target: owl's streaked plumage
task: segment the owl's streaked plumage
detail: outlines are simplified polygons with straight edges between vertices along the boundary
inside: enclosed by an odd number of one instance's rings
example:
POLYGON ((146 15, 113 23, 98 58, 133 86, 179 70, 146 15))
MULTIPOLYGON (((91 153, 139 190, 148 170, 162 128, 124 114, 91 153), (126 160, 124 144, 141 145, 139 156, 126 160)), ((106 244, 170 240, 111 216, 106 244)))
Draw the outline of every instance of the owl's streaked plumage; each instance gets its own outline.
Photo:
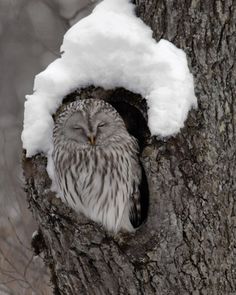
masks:
POLYGON ((139 187, 142 176, 142 171, 138 157, 139 147, 136 139, 128 133, 123 120, 115 109, 109 104, 102 100, 94 99, 89 99, 85 100, 80 100, 69 104, 56 120, 53 134, 54 150, 52 155, 55 171, 55 177, 61 192, 62 198, 72 207, 78 212, 82 212, 86 216, 94 221, 103 225, 107 230, 115 233, 122 229, 131 231, 140 224, 141 220, 140 195, 139 187))

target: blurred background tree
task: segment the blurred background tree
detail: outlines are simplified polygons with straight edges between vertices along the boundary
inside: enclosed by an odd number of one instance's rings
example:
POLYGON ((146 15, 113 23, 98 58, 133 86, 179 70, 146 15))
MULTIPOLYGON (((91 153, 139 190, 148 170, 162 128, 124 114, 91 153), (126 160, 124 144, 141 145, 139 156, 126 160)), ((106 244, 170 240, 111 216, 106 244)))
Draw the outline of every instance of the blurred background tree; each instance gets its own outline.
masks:
POLYGON ((34 76, 45 68, 50 63, 59 56, 63 35, 75 22, 89 14, 99 1, 93 0, 0 0, 0 103, 0 214, 0 294, 12 294, 16 295, 33 294, 52 294, 46 268, 44 267, 40 257, 33 259, 30 243, 32 234, 36 227, 26 203, 23 189, 24 183, 22 178, 21 163, 21 135, 25 94, 32 94, 34 76))

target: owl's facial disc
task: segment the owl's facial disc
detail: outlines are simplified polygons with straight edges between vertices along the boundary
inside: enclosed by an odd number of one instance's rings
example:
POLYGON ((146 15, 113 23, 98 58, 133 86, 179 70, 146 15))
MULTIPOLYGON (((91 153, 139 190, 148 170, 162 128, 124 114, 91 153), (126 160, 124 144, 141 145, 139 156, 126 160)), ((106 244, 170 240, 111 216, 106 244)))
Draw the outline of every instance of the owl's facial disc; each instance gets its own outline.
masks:
POLYGON ((112 141, 112 137, 119 132, 119 124, 108 114, 101 111, 101 112, 92 113, 88 114, 84 112, 77 111, 67 120, 64 126, 64 133, 66 140, 71 140, 82 146, 88 146, 86 147, 108 145, 112 141))

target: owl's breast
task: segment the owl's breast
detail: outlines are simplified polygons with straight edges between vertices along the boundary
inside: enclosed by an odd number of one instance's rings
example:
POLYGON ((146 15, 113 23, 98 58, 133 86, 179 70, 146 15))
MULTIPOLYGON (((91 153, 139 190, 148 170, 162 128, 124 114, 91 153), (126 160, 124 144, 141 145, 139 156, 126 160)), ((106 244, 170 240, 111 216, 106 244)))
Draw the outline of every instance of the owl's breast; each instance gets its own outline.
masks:
MULTIPOLYGON (((63 170, 64 176, 62 176, 61 181, 62 190, 66 200, 77 212, 81 212, 88 217, 95 221, 103 224, 109 229, 114 231, 122 218, 123 212, 128 200, 132 193, 134 180, 136 176, 132 164, 134 160, 134 155, 130 152, 117 146, 117 148, 112 148, 84 150, 81 151, 75 155, 73 161, 64 161, 67 163, 74 163, 63 170)), ((73 155, 67 155, 71 157, 73 155)))
POLYGON ((78 168, 78 184, 80 187, 81 192, 84 197, 84 201, 88 204, 94 200, 99 201, 99 199, 107 197, 108 198, 114 199, 116 194, 121 191, 125 194, 129 193, 128 190, 128 184, 131 180, 132 170, 131 164, 131 160, 129 154, 122 153, 117 150, 108 150, 98 149, 100 150, 95 150, 89 153, 84 153, 82 160, 78 168))
POLYGON ((132 193, 134 177, 132 167, 132 159, 130 154, 121 149, 111 149, 107 148, 106 150, 100 149, 90 153, 84 154, 78 173, 78 180, 77 185, 81 195, 82 202, 80 210, 87 216, 96 221, 105 224, 107 228, 114 230, 114 226, 120 222, 124 209, 129 198, 132 193))

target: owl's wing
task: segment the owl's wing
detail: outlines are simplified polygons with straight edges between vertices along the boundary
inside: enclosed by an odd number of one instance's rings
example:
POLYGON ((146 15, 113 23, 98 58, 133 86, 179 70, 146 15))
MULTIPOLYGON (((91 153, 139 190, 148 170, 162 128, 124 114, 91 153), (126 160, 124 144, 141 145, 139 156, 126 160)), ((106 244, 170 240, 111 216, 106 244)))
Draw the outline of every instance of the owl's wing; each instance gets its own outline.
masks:
POLYGON ((130 201, 129 218, 132 225, 135 228, 139 227, 143 221, 147 218, 148 205, 149 195, 148 185, 146 175, 141 163, 140 162, 141 172, 141 178, 138 182, 134 180, 133 187, 133 192, 130 198, 130 201))

